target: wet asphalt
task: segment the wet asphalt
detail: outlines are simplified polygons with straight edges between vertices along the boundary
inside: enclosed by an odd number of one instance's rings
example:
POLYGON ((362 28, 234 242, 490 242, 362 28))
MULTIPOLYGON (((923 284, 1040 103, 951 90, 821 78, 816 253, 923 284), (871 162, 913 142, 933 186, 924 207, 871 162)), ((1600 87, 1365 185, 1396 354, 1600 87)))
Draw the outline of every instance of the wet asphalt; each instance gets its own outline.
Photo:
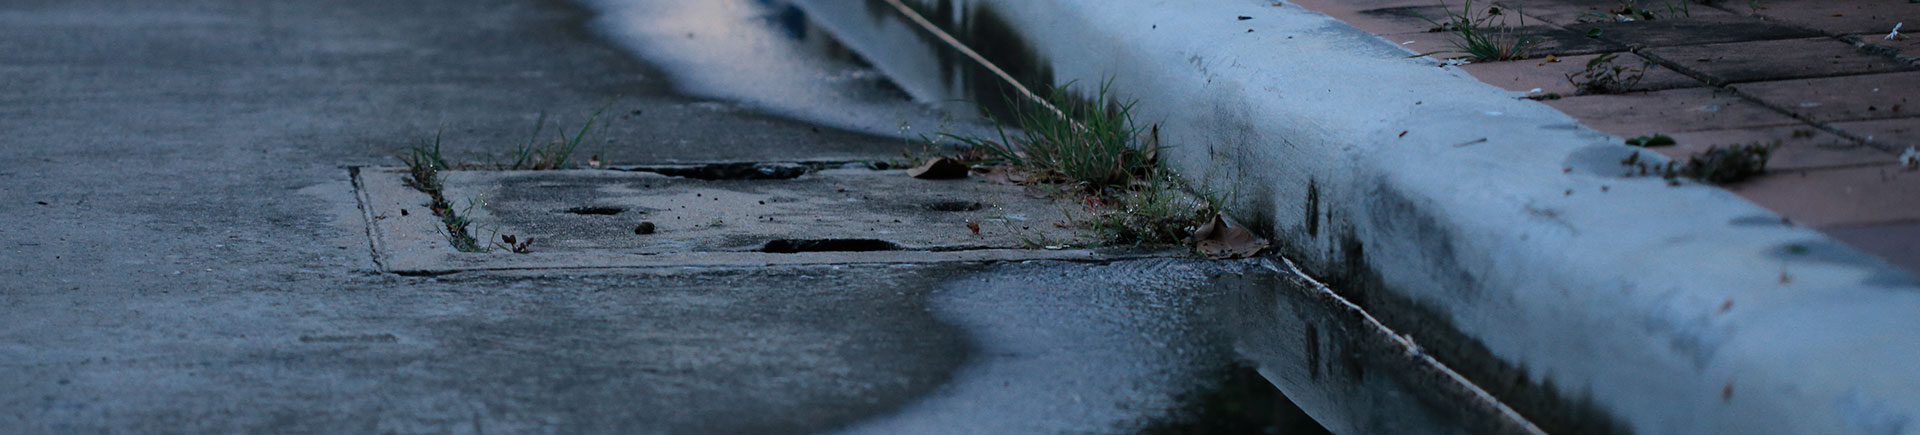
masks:
POLYGON ((390 153, 437 134, 451 156, 480 159, 523 142, 537 119, 572 127, 603 106, 602 132, 579 153, 616 163, 864 159, 898 155, 904 141, 770 116, 746 104, 684 96, 662 73, 602 38, 587 10, 561 0, 280 1, 220 0, 23 0, 0 5, 0 141, 0 352, 0 433, 460 433, 1127 432, 1191 414, 1183 409, 1233 358, 1199 316, 1209 278, 1246 265, 1192 260, 908 266, 836 266, 505 272, 409 277, 375 271, 346 167, 394 164, 390 153))

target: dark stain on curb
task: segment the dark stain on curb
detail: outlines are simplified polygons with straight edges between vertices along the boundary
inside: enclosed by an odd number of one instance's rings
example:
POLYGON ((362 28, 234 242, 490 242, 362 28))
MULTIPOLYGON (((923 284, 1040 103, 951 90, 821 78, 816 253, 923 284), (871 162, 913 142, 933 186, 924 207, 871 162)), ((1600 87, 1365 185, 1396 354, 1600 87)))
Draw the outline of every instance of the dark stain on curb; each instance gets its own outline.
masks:
POLYGON ((1364 244, 1350 228, 1339 237, 1340 264, 1333 267, 1337 272, 1323 275, 1332 290, 1364 309, 1393 330, 1416 332, 1420 346, 1436 359, 1486 391, 1548 433, 1583 434, 1630 434, 1627 425, 1600 407, 1589 394, 1574 399, 1550 382, 1534 383, 1526 368, 1514 365, 1496 356, 1484 343, 1464 333, 1444 315, 1428 306, 1387 288, 1379 273, 1368 263, 1364 244))
POLYGON ((299 343, 351 344, 384 343, 397 343, 398 339, 395 335, 387 333, 377 334, 356 334, 334 335, 303 335, 298 338, 299 343))
POLYGON ((1319 222, 1320 208, 1318 187, 1315 179, 1309 178, 1305 208, 1305 225, 1307 233, 1310 238, 1317 238, 1319 231, 1319 222))

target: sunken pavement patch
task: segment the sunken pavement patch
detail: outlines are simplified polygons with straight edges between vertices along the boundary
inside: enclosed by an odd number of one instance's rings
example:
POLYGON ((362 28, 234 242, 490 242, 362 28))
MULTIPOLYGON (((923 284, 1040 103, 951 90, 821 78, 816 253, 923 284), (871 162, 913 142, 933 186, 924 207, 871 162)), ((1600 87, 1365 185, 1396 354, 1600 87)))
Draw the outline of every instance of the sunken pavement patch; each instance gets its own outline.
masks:
POLYGON ((459 214, 473 220, 472 236, 490 245, 505 236, 529 243, 529 252, 460 252, 450 247, 444 228, 428 208, 429 197, 407 185, 405 168, 359 168, 353 171, 377 264, 385 271, 406 274, 433 274, 475 270, 878 263, 920 263, 958 261, 1097 260, 1169 255, 1121 249, 1066 249, 1059 245, 1082 240, 1069 223, 1076 206, 1036 196, 1026 188, 971 180, 921 180, 891 170, 825 169, 786 179, 705 179, 664 175, 649 171, 595 170, 533 171, 444 171, 445 196, 459 214))

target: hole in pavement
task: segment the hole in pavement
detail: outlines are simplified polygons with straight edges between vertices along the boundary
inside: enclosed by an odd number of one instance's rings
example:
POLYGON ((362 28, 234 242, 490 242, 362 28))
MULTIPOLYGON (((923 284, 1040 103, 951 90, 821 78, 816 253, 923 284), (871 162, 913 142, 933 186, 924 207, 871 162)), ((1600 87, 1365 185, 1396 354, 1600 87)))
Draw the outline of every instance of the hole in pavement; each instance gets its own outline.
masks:
POLYGON ((616 215, 627 211, 623 208, 617 207, 591 206, 586 206, 582 207, 576 207, 563 210, 562 212, 579 215, 616 215))
POLYGON ((703 180, 780 180, 797 178, 815 169, 807 165, 790 163, 761 163, 743 162, 741 163, 720 163, 699 165, 651 166, 634 167, 627 170, 657 173, 663 175, 703 180))
POLYGON ((775 239, 767 242, 760 250, 761 252, 776 253, 831 252, 884 251, 898 250, 902 248, 898 245, 884 240, 868 239, 775 239))
POLYGON ((924 204, 924 208, 934 211, 955 212, 976 211, 985 207, 983 203, 968 201, 942 201, 924 204))

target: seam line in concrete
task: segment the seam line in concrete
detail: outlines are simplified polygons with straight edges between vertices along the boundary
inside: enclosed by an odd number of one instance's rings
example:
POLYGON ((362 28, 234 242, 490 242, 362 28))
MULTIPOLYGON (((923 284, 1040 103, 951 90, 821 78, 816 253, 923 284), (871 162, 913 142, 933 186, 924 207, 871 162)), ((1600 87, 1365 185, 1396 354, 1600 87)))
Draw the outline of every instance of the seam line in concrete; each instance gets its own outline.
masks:
MULTIPOLYGON (((1127 261, 1190 258, 1183 254, 1166 252, 1144 254, 1090 257, 1015 257, 964 259, 921 259, 909 258, 886 261, 856 261, 834 260, 778 262, 695 263, 593 266, 512 266, 474 267, 454 269, 428 269, 386 270, 385 272, 403 276, 433 277, 469 273, 546 271, 596 271, 682 269, 686 268, 719 269, 765 267, 812 267, 834 265, 857 266, 876 266, 918 264, 994 264, 1036 261, 1047 261, 1089 264, 1109 264, 1127 261)), ((791 254, 766 254, 771 255, 795 255, 791 254)))
POLYGON ((1488 406, 1494 408, 1504 417, 1528 433, 1543 435, 1547 433, 1527 418, 1475 383, 1424 352, 1409 336, 1400 333, 1387 326, 1365 309, 1332 290, 1328 285, 1306 273, 1293 262, 1283 256, 1263 258, 1262 266, 1279 273, 1289 274, 1309 284, 1313 291, 1360 315, 1370 327, 1378 333, 1391 337, 1392 341, 1401 347, 1404 353, 1442 374, 1488 406), (1273 263, 1275 257, 1286 266, 1282 269, 1273 263))
POLYGON ((384 250, 375 220, 371 206, 372 201, 363 185, 360 166, 348 166, 351 185, 355 192, 356 205, 361 211, 369 248, 369 254, 377 270, 392 271, 381 256, 384 250))

